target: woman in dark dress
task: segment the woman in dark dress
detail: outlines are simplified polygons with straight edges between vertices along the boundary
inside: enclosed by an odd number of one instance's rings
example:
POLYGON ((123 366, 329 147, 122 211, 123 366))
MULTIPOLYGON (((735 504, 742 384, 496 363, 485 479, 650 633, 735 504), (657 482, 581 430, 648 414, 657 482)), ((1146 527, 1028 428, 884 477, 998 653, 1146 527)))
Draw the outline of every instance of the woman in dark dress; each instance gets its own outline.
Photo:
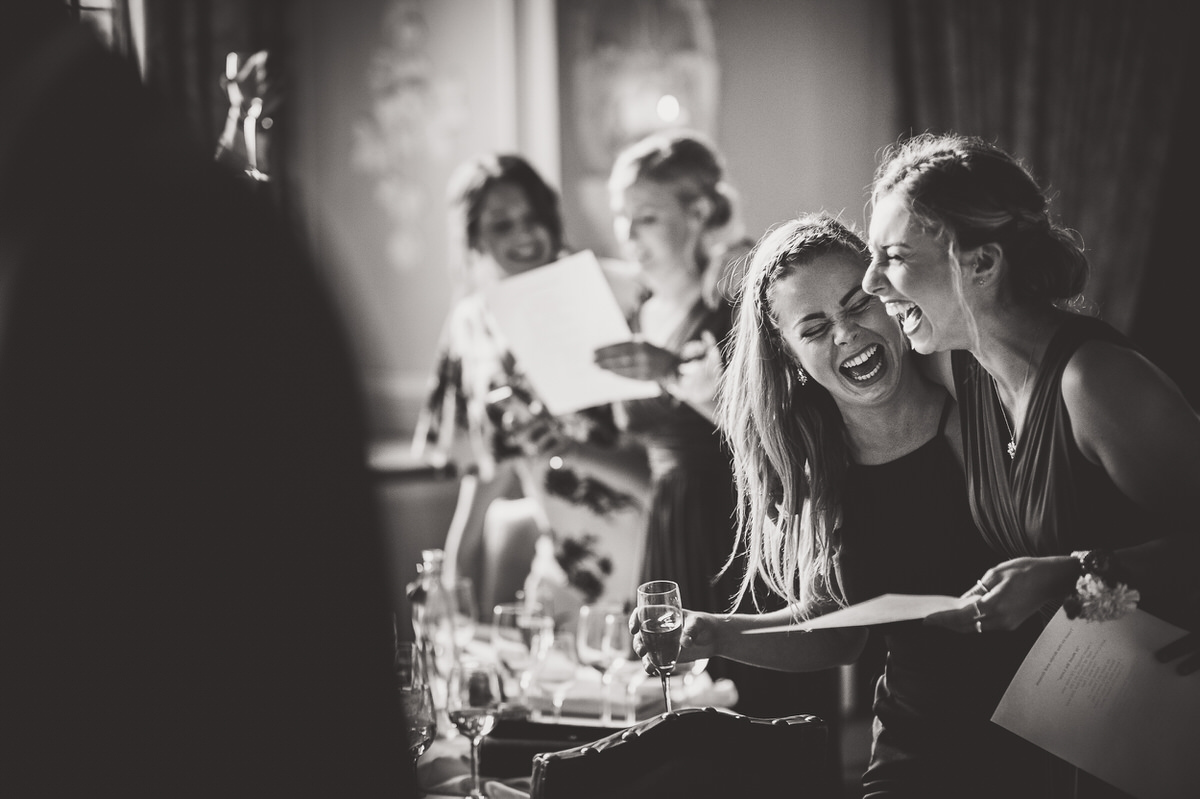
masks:
MULTIPOLYGON (((961 594, 995 558, 972 527, 959 461, 958 415, 948 393, 920 374, 896 324, 860 285, 868 261, 864 243, 848 229, 826 215, 813 215, 782 224, 758 245, 744 281, 720 414, 733 446, 741 504, 740 534, 749 558, 740 593, 753 594, 756 581, 790 604, 772 613, 720 615, 687 610, 682 659, 714 656, 789 671, 820 670, 856 661, 868 639, 866 627, 745 635, 744 631, 791 622, 884 593, 961 594)), ((989 722, 990 715, 1037 629, 1026 629, 986 638, 968 638, 914 621, 875 627, 887 649, 886 667, 876 689, 874 743, 864 785, 868 797, 1040 796, 1047 763, 1038 751, 989 722)))
POLYGON ((713 422, 716 387, 723 367, 718 343, 729 333, 731 318, 729 303, 707 294, 705 275, 713 256, 714 241, 732 220, 732 201, 722 181, 723 168, 713 146, 695 133, 654 134, 630 146, 616 158, 609 184, 617 234, 631 261, 636 262, 648 293, 631 320, 635 339, 597 350, 597 365, 628 377, 659 381, 664 390, 659 397, 619 405, 623 427, 644 442, 651 467, 651 500, 641 573, 644 579, 664 579, 679 582, 683 596, 698 606, 714 610, 728 607, 734 586, 714 583, 732 547, 733 485, 729 455, 713 422))
MULTIPOLYGON (((1043 623, 1064 599, 1068 613, 1103 621, 1094 598, 1114 599, 1122 609, 1133 605, 1130 589, 1140 592, 1141 608, 1194 631, 1200 602, 1193 573, 1198 549, 1196 496, 1200 489, 1200 421, 1177 387, 1117 332, 1098 319, 1062 310, 1085 286, 1088 264, 1075 236, 1052 223, 1044 193, 1018 160, 988 143, 967 137, 923 135, 894 148, 876 176, 871 227, 873 262, 863 286, 884 300, 919 353, 938 353, 931 362, 944 385, 957 395, 962 414, 967 485, 975 519, 991 547, 1008 560, 982 573, 970 609, 940 614, 933 621, 970 633, 1011 630, 1031 619, 1043 623)), ((1107 791, 1098 785, 1081 788, 1080 795, 1107 791)))

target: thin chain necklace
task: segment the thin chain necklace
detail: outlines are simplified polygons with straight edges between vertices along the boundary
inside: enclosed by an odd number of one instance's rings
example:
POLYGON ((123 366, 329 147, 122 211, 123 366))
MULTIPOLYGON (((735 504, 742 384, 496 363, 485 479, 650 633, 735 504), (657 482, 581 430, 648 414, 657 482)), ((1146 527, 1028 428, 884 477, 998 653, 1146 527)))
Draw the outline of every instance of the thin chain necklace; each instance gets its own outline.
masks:
MULTIPOLYGON (((993 374, 992 379, 995 395, 1004 421, 1009 434, 1009 439, 1006 450, 1010 460, 1014 460, 1017 448, 1014 431, 999 393, 998 385, 993 374)), ((1034 347, 1026 361, 1026 368, 1020 391, 1015 398, 1014 407, 1018 406, 1024 394, 1028 380, 1033 356, 1036 351, 1036 341, 1034 347)))

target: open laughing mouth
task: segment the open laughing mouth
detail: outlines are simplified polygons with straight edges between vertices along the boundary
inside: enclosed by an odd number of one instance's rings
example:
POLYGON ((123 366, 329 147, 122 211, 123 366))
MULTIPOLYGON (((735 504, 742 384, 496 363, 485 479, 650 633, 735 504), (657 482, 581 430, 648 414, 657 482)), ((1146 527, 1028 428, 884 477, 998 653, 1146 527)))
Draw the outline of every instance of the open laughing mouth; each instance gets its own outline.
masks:
POLYGON ((911 336, 919 325, 923 317, 921 309, 911 302, 893 301, 885 304, 886 312, 893 316, 900 324, 905 335, 911 336))
POLYGON ((545 256, 542 245, 537 243, 514 248, 508 252, 508 256, 513 262, 524 263, 542 260, 545 256))
POLYGON ((846 360, 839 367, 840 372, 856 382, 865 382, 877 376, 883 368, 884 360, 884 349, 878 344, 873 344, 857 355, 846 360))

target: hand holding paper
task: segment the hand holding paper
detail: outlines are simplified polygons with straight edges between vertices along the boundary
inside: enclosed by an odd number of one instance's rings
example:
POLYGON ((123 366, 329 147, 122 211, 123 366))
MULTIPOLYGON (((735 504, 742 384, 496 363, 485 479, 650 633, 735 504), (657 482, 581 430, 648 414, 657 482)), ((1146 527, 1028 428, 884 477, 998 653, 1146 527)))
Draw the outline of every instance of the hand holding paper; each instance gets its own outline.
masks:
POLYGON ((636 339, 612 344, 598 348, 595 352, 595 363, 600 368, 631 379, 657 381, 676 376, 681 361, 681 357, 670 351, 642 340, 636 339))
POLYGON ((595 256, 587 250, 564 258, 552 264, 510 277, 484 289, 484 298, 492 318, 525 375, 551 414, 556 416, 616 401, 656 396, 662 391, 655 381, 631 379, 601 368, 595 362, 595 350, 610 344, 630 341, 632 337, 624 316, 595 256))

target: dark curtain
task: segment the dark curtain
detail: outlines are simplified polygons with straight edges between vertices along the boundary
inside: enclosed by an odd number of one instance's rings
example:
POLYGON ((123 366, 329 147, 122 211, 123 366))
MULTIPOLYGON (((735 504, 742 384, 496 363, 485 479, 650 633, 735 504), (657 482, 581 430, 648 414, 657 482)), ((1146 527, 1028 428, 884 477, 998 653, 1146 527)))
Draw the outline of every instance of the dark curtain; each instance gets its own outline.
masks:
POLYGON ((1094 271, 1086 293, 1107 321, 1128 334, 1134 330, 1141 291, 1152 268, 1177 268, 1177 264, 1151 264, 1152 253, 1172 231, 1161 230, 1169 153, 1185 97, 1195 89, 1184 82, 1185 42, 1191 17, 1181 2, 1124 2, 1117 0, 905 0, 894 4, 898 84, 902 126, 912 131, 952 131, 985 137, 1021 157, 1053 195, 1052 209, 1061 222, 1081 233, 1094 271))
MULTIPOLYGON (((278 101, 285 97, 290 57, 288 22, 291 3, 281 0, 145 0, 146 83, 181 113, 187 129, 198 145, 215 151, 230 105, 222 80, 228 53, 237 52, 240 62, 260 49, 268 51, 273 91, 278 101)), ((287 123, 285 113, 279 113, 269 132, 271 152, 280 154, 269 165, 275 195, 284 195, 279 187, 286 184, 287 123)))

